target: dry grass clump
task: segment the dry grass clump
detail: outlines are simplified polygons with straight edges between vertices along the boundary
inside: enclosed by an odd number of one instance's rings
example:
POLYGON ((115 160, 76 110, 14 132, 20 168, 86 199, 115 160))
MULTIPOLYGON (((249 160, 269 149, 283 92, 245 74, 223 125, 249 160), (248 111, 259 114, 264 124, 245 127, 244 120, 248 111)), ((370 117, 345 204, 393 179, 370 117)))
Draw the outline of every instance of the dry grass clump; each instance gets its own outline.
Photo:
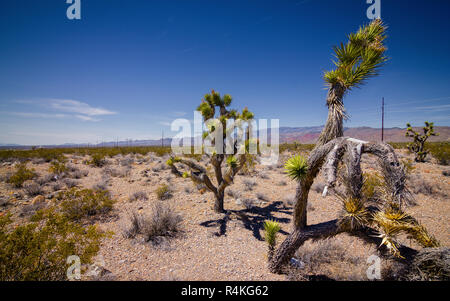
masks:
POLYGON ((142 191, 139 191, 134 193, 129 197, 129 201, 132 202, 139 200, 146 201, 148 200, 148 197, 146 192, 142 191))
POLYGON ((255 201, 254 200, 249 198, 246 198, 241 201, 243 206, 247 209, 245 210, 250 210, 254 208, 255 201))
POLYGON ((122 178, 129 176, 131 172, 131 168, 130 166, 126 166, 121 168, 115 168, 108 166, 102 170, 103 174, 103 175, 108 176, 122 178))
POLYGON ((342 244, 333 239, 327 239, 314 242, 308 241, 296 252, 294 260, 298 263, 298 267, 289 269, 288 279, 296 281, 301 280, 314 280, 318 279, 329 280, 367 280, 366 272, 367 268, 366 259, 351 255, 342 244))
POLYGON ((69 178, 66 178, 62 180, 62 181, 66 186, 69 190, 70 189, 77 186, 79 184, 78 182, 74 180, 69 178))
POLYGON ((410 188, 413 193, 418 194, 431 195, 440 193, 440 188, 436 185, 434 185, 423 179, 424 178, 420 175, 411 175, 408 179, 409 184, 408 187, 410 188))
POLYGON ((257 192, 256 195, 257 199, 264 202, 268 202, 269 200, 269 198, 265 194, 261 192, 257 192))
POLYGON ((142 235, 145 242, 151 241, 155 244, 159 243, 163 237, 173 237, 181 231, 181 227, 182 217, 173 211, 173 209, 165 203, 157 202, 153 207, 149 215, 134 212, 129 216, 131 224, 124 232, 124 236, 128 238, 134 238, 138 235, 142 235))
POLYGON ((23 184, 23 188, 27 195, 32 196, 40 195, 41 194, 43 190, 41 185, 33 181, 27 181, 27 182, 23 184))
POLYGON ((255 180, 251 179, 244 179, 243 182, 246 191, 252 191, 255 186, 257 185, 257 182, 255 180))

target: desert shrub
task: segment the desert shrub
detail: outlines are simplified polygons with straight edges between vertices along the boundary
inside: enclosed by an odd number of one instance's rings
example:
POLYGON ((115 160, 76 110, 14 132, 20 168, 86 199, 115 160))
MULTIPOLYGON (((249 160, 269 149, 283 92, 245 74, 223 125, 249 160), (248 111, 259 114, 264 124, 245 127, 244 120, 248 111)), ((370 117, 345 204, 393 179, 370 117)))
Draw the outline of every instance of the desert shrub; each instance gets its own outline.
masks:
POLYGON ((256 196, 258 200, 267 202, 268 200, 268 198, 264 193, 258 192, 257 191, 256 196))
POLYGON ((446 176, 450 176, 450 170, 444 170, 443 172, 442 170, 442 175, 446 176))
POLYGON ((330 279, 341 280, 367 280, 366 272, 367 268, 366 262, 360 258, 351 255, 343 245, 331 239, 327 239, 314 242, 310 241, 297 250, 293 260, 301 266, 290 271, 288 278, 292 280, 312 280, 319 276, 330 279), (335 264, 334 268, 331 264, 335 264))
POLYGON ((253 190, 253 189, 257 184, 255 180, 249 179, 244 179, 243 182, 246 191, 250 191, 253 190))
POLYGON ((49 168, 49 172, 58 175, 60 175, 66 172, 67 170, 67 168, 64 162, 56 161, 52 161, 49 168))
POLYGON ((226 192, 227 195, 231 197, 236 199, 240 197, 240 193, 237 191, 231 189, 227 189, 226 192))
POLYGON ((106 164, 105 155, 100 153, 96 153, 91 156, 91 160, 87 163, 96 167, 101 167, 105 165, 106 164))
POLYGON ((130 156, 128 156, 124 158, 120 160, 119 159, 119 164, 122 166, 131 166, 134 162, 134 158, 130 156))
POLYGON ((429 143, 427 144, 427 148, 431 155, 436 159, 439 164, 444 165, 449 165, 450 161, 450 142, 435 142, 433 143, 429 143))
POLYGON ((139 200, 146 201, 148 200, 147 192, 146 194, 144 191, 139 191, 134 193, 129 197, 129 200, 132 202, 139 200))
POLYGON ((260 172, 259 174, 258 172, 258 177, 262 179, 270 179, 270 178, 266 173, 260 172))
POLYGON ((279 145, 279 152, 282 153, 286 151, 292 152, 296 152, 297 153, 303 151, 311 151, 314 147, 316 145, 312 144, 301 144, 297 142, 292 142, 294 143, 283 143, 279 145))
POLYGON ((409 185, 408 186, 411 191, 416 194, 433 195, 433 194, 438 192, 437 186, 435 187, 430 183, 428 181, 424 180, 422 176, 418 175, 413 175, 408 178, 409 185))
POLYGON ((131 167, 115 168, 107 166, 103 170, 103 174, 109 176, 123 178, 129 176, 131 171, 131 167))
POLYGON ((38 195, 42 193, 42 189, 41 185, 33 181, 31 181, 23 184, 24 191, 30 196, 34 196, 38 195))
POLYGON ((56 182, 52 184, 51 185, 52 190, 54 191, 58 191, 63 189, 63 183, 62 183, 58 181, 59 182, 56 182))
POLYGON ((61 200, 60 207, 64 216, 73 221, 77 221, 94 215, 105 214, 111 211, 115 202, 115 201, 111 199, 109 193, 106 191, 100 190, 96 191, 89 189, 80 190, 75 188, 73 188, 67 191, 60 192, 56 199, 61 200))
POLYGON ((192 192, 192 190, 190 186, 185 186, 184 188, 184 192, 188 194, 191 194, 192 192))
POLYGON ((283 202, 285 207, 290 207, 294 205, 295 203, 295 194, 290 194, 283 198, 283 202))
POLYGON ((151 241, 155 243, 158 243, 161 237, 172 237, 180 232, 182 217, 173 211, 171 207, 164 203, 157 202, 153 207, 149 215, 145 215, 134 212, 130 217, 131 225, 125 232, 125 237, 132 238, 139 234, 143 235, 145 241, 147 242, 151 241))
POLYGON ((22 187, 23 183, 28 180, 30 180, 36 177, 36 172, 35 174, 34 169, 28 169, 25 162, 17 166, 15 171, 8 180, 8 183, 12 184, 14 187, 18 188, 22 187))
POLYGON ((71 188, 76 187, 78 184, 78 182, 72 179, 68 178, 64 179, 62 181, 66 186, 66 187, 70 189, 71 188))
POLYGON ((70 221, 64 216, 52 210, 39 212, 30 223, 18 226, 12 229, 8 229, 11 222, 10 216, 0 216, 0 281, 18 281, 22 280, 31 281, 44 281, 67 280, 66 271, 69 266, 66 261, 68 256, 75 255, 79 256, 82 263, 91 263, 93 257, 97 254, 103 234, 98 231, 95 226, 83 227, 70 221))
POLYGON ((66 167, 66 171, 72 173, 78 172, 79 170, 80 169, 73 164, 67 164, 66 167))
POLYGON ((73 172, 70 174, 70 177, 75 179, 79 179, 83 178, 84 174, 82 171, 78 170, 73 172))
POLYGON ((109 183, 109 179, 107 178, 102 178, 100 181, 92 185, 92 189, 95 191, 107 191, 109 183))
POLYGON ((248 210, 250 210, 254 208, 254 203, 255 203, 253 199, 247 198, 246 198, 242 200, 242 205, 248 210))
POLYGON ((172 194, 168 185, 164 184, 158 187, 155 192, 158 199, 161 200, 170 199, 168 198, 172 197, 172 194))

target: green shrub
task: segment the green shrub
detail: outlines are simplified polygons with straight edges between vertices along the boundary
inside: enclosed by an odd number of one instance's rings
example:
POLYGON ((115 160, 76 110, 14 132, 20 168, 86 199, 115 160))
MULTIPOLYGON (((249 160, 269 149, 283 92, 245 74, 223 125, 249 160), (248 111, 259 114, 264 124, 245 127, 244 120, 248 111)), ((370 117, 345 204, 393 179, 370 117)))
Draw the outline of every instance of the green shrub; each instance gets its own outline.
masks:
POLYGON ((67 257, 74 255, 79 256, 81 263, 86 264, 92 263, 92 258, 97 254, 100 244, 100 239, 105 235, 98 231, 95 226, 85 227, 69 221, 66 217, 52 209, 40 211, 32 218, 30 223, 11 229, 7 226, 12 222, 9 215, 0 217, 0 281, 48 281, 67 280, 66 275, 68 266, 67 257))
POLYGON ((49 168, 49 172, 55 174, 59 175, 66 172, 67 170, 67 168, 64 162, 56 161, 52 161, 49 168))
POLYGON ((100 214, 105 214, 112 210, 115 201, 110 198, 108 191, 100 190, 95 191, 90 189, 85 189, 81 190, 76 188, 73 188, 67 191, 60 192, 56 198, 62 201, 60 204, 62 214, 70 220, 74 221, 78 221, 84 218, 100 214))
POLYGON ((12 184, 14 187, 18 188, 22 187, 22 186, 25 181, 33 179, 36 175, 36 174, 33 169, 28 169, 26 165, 26 163, 20 163, 16 168, 16 169, 15 173, 11 175, 12 176, 8 179, 8 183, 12 184))
POLYGON ((164 184, 157 188, 156 193, 158 199, 161 200, 167 199, 171 197, 171 192, 168 186, 169 185, 164 184))
POLYGON ((439 164, 444 165, 449 165, 450 161, 450 142, 436 142, 432 143, 427 143, 427 149, 433 157, 437 160, 439 164))
POLYGON ((89 161, 89 165, 90 164, 96 167, 102 167, 105 163, 105 157, 104 155, 100 153, 97 153, 92 155, 91 161, 89 161))

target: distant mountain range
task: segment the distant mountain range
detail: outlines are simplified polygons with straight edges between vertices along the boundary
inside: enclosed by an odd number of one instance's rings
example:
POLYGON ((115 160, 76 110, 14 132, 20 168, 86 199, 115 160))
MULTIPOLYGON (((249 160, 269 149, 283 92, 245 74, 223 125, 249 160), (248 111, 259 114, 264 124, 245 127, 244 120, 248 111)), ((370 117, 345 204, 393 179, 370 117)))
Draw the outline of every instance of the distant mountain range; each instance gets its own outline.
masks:
MULTIPOLYGON (((323 126, 317 126, 315 127, 280 127, 279 132, 280 142, 282 143, 286 142, 291 143, 295 141, 302 143, 315 143, 315 142, 319 136, 323 126)), ((134 140, 122 141, 104 142, 97 144, 76 144, 68 143, 61 145, 43 145, 39 147, 103 147, 126 146, 156 146, 163 145, 167 146, 171 144, 171 138, 165 138, 163 142, 159 139, 155 140, 134 140)), ((371 141, 381 141, 381 128, 361 127, 356 127, 352 128, 344 128, 344 135, 347 136, 359 139, 371 141)), ((405 142, 412 140, 409 138, 405 137, 405 128, 384 128, 384 140, 390 142, 405 142)), ((438 136, 430 137, 428 141, 450 141, 450 126, 439 126, 434 129, 440 135, 438 136)), ((4 148, 23 149, 30 148, 30 146, 0 144, 0 148, 6 149, 4 148)), ((268 141, 270 144, 270 131, 269 129, 268 137, 268 141)), ((413 128, 417 131, 422 132, 420 128, 413 128)))

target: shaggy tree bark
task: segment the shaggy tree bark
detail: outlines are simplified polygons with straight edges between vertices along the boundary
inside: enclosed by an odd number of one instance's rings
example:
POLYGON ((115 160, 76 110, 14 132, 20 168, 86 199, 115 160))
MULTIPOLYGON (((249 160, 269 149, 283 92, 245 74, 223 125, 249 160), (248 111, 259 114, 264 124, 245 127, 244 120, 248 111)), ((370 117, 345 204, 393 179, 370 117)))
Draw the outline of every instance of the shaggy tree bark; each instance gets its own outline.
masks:
POLYGON ((327 121, 324 128, 321 133, 315 146, 320 146, 325 144, 335 138, 343 136, 343 121, 345 117, 345 111, 343 103, 343 99, 345 92, 345 88, 341 84, 337 83, 330 87, 328 91, 326 103, 328 107, 328 116, 327 121))
POLYGON ((299 183, 296 195, 297 201, 294 209, 293 232, 287 237, 276 251, 269 263, 269 269, 275 273, 281 273, 284 265, 291 259, 295 252, 306 240, 324 238, 333 236, 342 232, 356 230, 337 220, 335 220, 315 225, 307 226, 306 207, 307 209, 308 194, 315 177, 319 171, 323 164, 325 164, 325 175, 328 182, 323 193, 333 192, 337 176, 337 167, 339 162, 345 157, 345 162, 347 169, 346 182, 349 196, 357 198, 361 198, 361 190, 363 182, 360 164, 361 154, 368 153, 376 156, 392 198, 402 204, 407 198, 404 193, 405 185, 405 177, 403 169, 400 165, 392 147, 385 143, 375 144, 351 138, 342 137, 333 140, 321 146, 317 147, 312 151, 308 161, 308 173, 299 183))

